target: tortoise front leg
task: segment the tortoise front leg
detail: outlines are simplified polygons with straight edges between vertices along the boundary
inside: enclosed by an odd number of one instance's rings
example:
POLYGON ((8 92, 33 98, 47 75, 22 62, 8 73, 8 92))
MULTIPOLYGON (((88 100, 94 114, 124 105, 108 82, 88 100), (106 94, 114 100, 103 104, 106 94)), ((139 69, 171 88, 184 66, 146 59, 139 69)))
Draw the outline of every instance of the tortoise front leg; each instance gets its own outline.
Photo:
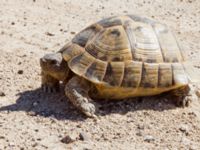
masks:
POLYGON ((42 87, 43 91, 48 92, 48 93, 55 92, 59 91, 59 80, 56 79, 50 75, 42 71, 42 87))
POLYGON ((66 85, 65 89, 65 93, 66 95, 75 107, 77 108, 87 116, 90 117, 96 117, 95 112, 95 106, 92 99, 88 96, 88 93, 90 89, 90 83, 84 79, 77 76, 76 76, 69 80, 69 81, 66 85))
POLYGON ((171 93, 174 97, 176 101, 176 104, 181 107, 189 106, 189 104, 190 104, 192 100, 192 96, 191 91, 189 85, 185 85, 187 86, 184 86, 178 89, 172 91, 172 93, 171 93))

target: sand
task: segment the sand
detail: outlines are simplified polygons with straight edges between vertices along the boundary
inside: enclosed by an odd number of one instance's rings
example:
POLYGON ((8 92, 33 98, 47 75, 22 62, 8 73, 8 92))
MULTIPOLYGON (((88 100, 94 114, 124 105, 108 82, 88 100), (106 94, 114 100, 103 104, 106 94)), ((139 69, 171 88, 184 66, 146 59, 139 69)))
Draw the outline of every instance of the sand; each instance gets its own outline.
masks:
MULTIPOLYGON (((129 101, 111 102, 101 102, 100 116, 98 120, 87 118, 74 108, 64 95, 64 93, 50 94, 43 93, 40 88, 41 81, 40 73, 39 58, 48 53, 55 52, 62 47, 65 43, 70 41, 72 37, 82 29, 92 23, 108 16, 130 14, 136 14, 152 18, 166 24, 171 28, 183 47, 187 52, 189 59, 194 61, 196 66, 200 68, 200 61, 198 61, 200 54, 200 1, 196 0, 146 0, 140 1, 126 0, 100 0, 96 1, 88 0, 24 0, 1 0, 0 7, 0 149, 5 150, 40 150, 47 149, 52 150, 81 149, 118 149, 122 150, 161 149, 187 149, 196 150, 200 149, 200 101, 194 98, 191 106, 184 108, 177 108, 171 100, 164 97, 151 97, 143 98, 143 100, 133 99, 129 101), (71 139, 71 143, 67 144, 65 139, 71 139)), ((194 88, 197 92, 200 88, 199 84, 193 84, 194 88)))

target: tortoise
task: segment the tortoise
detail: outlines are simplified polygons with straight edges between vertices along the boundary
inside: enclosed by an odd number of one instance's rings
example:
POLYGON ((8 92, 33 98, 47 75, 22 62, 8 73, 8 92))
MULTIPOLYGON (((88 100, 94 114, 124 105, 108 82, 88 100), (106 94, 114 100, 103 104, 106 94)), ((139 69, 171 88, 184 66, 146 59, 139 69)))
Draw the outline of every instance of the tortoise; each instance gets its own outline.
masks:
POLYGON ((66 95, 75 107, 82 111, 88 117, 96 117, 96 105, 93 99, 108 99, 113 100, 124 99, 134 97, 157 95, 166 92, 171 93, 179 106, 188 106, 191 101, 190 94, 190 89, 189 85, 190 81, 189 75, 194 75, 193 66, 188 67, 184 56, 184 52, 181 48, 172 32, 168 28, 166 25, 153 20, 135 15, 128 15, 124 16, 115 16, 101 20, 87 27, 77 34, 76 34, 74 38, 56 53, 47 54, 40 59, 40 63, 42 72, 42 87, 45 92, 54 92, 59 90, 59 84, 61 80, 65 86, 64 90, 66 95))

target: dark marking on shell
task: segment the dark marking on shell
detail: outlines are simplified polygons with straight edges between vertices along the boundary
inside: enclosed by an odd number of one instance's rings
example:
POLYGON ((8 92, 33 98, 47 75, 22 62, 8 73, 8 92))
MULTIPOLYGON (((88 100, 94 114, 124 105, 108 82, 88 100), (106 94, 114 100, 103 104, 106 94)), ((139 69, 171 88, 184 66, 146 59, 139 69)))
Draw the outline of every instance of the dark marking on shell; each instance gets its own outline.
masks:
POLYGON ((95 81, 98 81, 96 80, 101 81, 102 81, 102 76, 103 78, 102 74, 99 74, 98 71, 103 71, 103 68, 99 68, 98 64, 97 63, 99 62, 93 62, 87 70, 85 74, 85 76, 91 79, 96 78, 95 81))
POLYGON ((88 44, 90 45, 86 46, 85 50, 90 54, 96 58, 97 58, 98 54, 98 52, 93 44, 88 44))
POLYGON ((114 61, 120 61, 122 60, 118 57, 115 57, 111 60, 114 61))
POLYGON ((124 73, 124 77, 122 83, 122 87, 137 87, 137 84, 131 81, 134 81, 129 79, 131 78, 128 77, 128 76, 133 74, 133 72, 131 72, 131 70, 127 68, 125 68, 124 73))
POLYGON ((83 54, 77 56, 71 60, 70 65, 71 67, 75 66, 80 63, 80 61, 82 58, 83 54))
POLYGON ((154 59, 150 58, 152 59, 147 59, 146 62, 149 63, 156 63, 157 61, 155 57, 154 59))
MULTIPOLYGON (((80 33, 73 38, 72 41, 72 42, 77 44, 83 47, 85 47, 86 44, 88 40, 90 33, 89 32, 87 33, 80 33), (88 34, 88 36, 85 35, 88 34)), ((85 30, 84 32, 86 32, 85 30)))
POLYGON ((139 83, 140 85, 141 79, 142 69, 143 63, 141 62, 132 61, 130 62, 126 62, 125 65, 124 70, 124 74, 122 84, 121 86, 124 87, 129 87, 133 88, 138 87, 139 83))
POLYGON ((146 82, 144 82, 143 85, 143 87, 148 88, 154 88, 155 86, 150 83, 146 82))
POLYGON ((176 63, 174 62, 179 62, 177 58, 173 57, 174 58, 170 57, 165 57, 165 62, 176 63))
POLYGON ((129 20, 125 22, 124 26, 123 26, 127 36, 129 40, 131 50, 132 58, 133 59, 135 59, 135 50, 136 52, 135 46, 136 42, 134 41, 136 41, 133 29, 130 25, 130 20, 129 20))
POLYGON ((122 25, 122 23, 121 19, 120 19, 116 17, 109 17, 111 18, 107 18, 100 21, 97 23, 106 28, 109 27, 118 25, 122 25))
POLYGON ((142 81, 141 79, 140 87, 149 88, 154 88, 158 85, 154 85, 151 81, 151 76, 148 76, 148 72, 147 69, 149 69, 144 66, 146 65, 143 65, 142 70, 142 81))
POLYGON ((177 58, 174 57, 172 60, 173 64, 175 62, 179 62, 177 58))
POLYGON ((139 25, 136 29, 135 27, 135 32, 140 31, 142 31, 144 27, 140 26, 139 25))
POLYGON ((112 78, 113 71, 112 67, 110 63, 108 63, 105 75, 103 79, 103 81, 104 81, 108 83, 113 86, 115 85, 115 82, 113 76, 112 78))
POLYGON ((96 69, 97 64, 94 62, 94 64, 93 62, 87 70, 85 74, 86 77, 91 78, 94 74, 94 72, 96 69))
POLYGON ((169 62, 171 61, 167 58, 164 58, 165 62, 169 62))
POLYGON ((112 35, 119 37, 117 36, 120 36, 120 34, 119 30, 115 29, 110 32, 112 35))
POLYGON ((76 35, 75 36, 72 40, 72 42, 77 44, 83 47, 85 47, 85 46, 88 41, 90 37, 94 36, 97 32, 102 31, 100 30, 104 27, 102 27, 98 24, 94 24, 90 26, 80 32, 76 35))
MULTIPOLYGON (((172 73, 172 85, 175 85, 176 84, 175 79, 175 75, 176 74, 172 73)), ((173 66, 172 69, 174 69, 173 66)))
POLYGON ((106 55, 99 57, 100 60, 105 61, 108 59, 106 55))

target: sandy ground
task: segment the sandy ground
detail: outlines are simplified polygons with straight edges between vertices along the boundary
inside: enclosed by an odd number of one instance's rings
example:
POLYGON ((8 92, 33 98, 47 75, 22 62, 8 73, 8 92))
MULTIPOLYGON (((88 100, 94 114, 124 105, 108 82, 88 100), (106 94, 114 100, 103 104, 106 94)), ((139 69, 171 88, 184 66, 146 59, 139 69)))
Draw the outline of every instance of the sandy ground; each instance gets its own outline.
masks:
MULTIPOLYGON (((196 0, 146 0, 140 1, 126 0, 99 0, 97 1, 89 0, 1 0, 0 5, 0 113, 0 150, 40 150, 47 149, 51 150, 74 149, 105 149, 143 150, 150 149, 159 149, 168 150, 185 149, 196 150, 200 149, 200 101, 195 99, 190 107, 186 108, 178 108, 174 106, 173 102, 163 97, 149 97, 142 100, 133 99, 129 101, 111 102, 101 102, 101 110, 100 119, 96 120, 90 119, 85 117, 72 106, 62 92, 57 94, 47 94, 42 92, 40 88, 40 75, 39 58, 45 54, 56 51, 72 38, 75 34, 88 25, 98 20, 112 15, 131 14, 137 14, 153 18, 167 24, 176 34, 183 47, 187 50, 189 58, 193 60, 199 59, 200 53, 200 1, 196 0), (74 142, 66 145, 66 137, 70 137, 74 142)), ((200 86, 193 84, 194 90, 199 90, 200 86)), ((200 67, 198 60, 195 65, 200 67)))

